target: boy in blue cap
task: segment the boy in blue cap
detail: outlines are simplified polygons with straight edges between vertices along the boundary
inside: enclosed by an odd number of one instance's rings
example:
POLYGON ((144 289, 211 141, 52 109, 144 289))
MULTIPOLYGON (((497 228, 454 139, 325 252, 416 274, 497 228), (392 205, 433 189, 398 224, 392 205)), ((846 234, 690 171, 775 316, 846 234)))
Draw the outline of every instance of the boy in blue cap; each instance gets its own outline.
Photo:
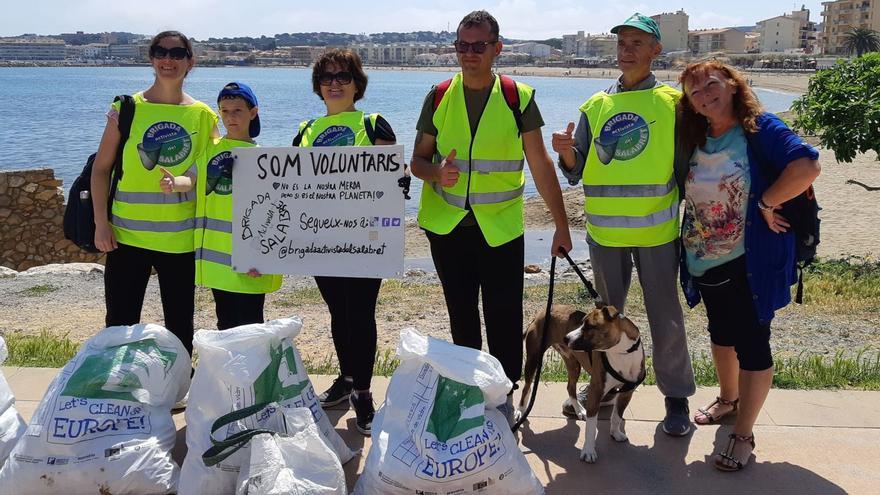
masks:
POLYGON ((255 139, 261 130, 257 98, 249 86, 240 82, 231 82, 223 87, 218 96, 219 113, 226 132, 225 136, 213 140, 186 177, 174 177, 166 173, 162 185, 164 192, 187 192, 194 182, 197 190, 195 242, 196 254, 196 284, 211 288, 214 296, 217 319, 217 328, 221 330, 247 324, 264 322, 263 312, 266 293, 276 291, 281 285, 281 275, 262 275, 253 269, 245 273, 235 272, 231 264, 232 242, 232 170, 234 163, 233 148, 256 146, 255 139), (192 182, 193 174, 198 179, 192 182))

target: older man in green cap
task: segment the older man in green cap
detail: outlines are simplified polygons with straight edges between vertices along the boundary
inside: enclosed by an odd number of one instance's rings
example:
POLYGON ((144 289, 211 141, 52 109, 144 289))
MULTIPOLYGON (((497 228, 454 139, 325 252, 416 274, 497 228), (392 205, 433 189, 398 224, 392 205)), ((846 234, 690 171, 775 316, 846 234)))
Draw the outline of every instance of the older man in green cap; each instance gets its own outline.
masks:
MULTIPOLYGON (((685 436, 691 429, 687 398, 696 392, 677 286, 679 255, 679 183, 683 181, 688 157, 675 148, 675 109, 681 93, 657 80, 651 70, 652 62, 662 52, 661 37, 657 23, 649 17, 637 13, 610 31, 618 36, 617 59, 622 75, 611 87, 592 96, 580 108, 580 119, 576 129, 571 121, 566 130, 553 133, 552 146, 559 155, 559 167, 572 185, 582 180, 585 196, 585 218, 591 262, 598 289, 604 301, 623 311, 631 281, 633 265, 637 269, 643 292, 653 347, 653 364, 658 386, 665 397, 666 415, 662 424, 665 433, 675 436, 685 436)), ((574 407, 563 406, 563 414, 578 414, 574 407)), ((587 396, 583 390, 578 397, 587 396)))

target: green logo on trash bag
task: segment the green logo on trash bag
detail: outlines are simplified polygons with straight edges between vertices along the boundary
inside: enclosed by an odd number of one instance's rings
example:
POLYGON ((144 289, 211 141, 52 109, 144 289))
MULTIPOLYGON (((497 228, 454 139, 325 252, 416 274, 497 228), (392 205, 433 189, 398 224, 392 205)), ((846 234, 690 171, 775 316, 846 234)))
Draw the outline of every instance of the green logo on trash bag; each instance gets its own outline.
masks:
POLYGON ((269 353, 270 363, 256 379, 253 386, 255 395, 254 403, 275 402, 284 400, 299 396, 309 385, 308 377, 301 381, 296 381, 298 372, 297 361, 293 348, 289 342, 284 341, 276 346, 270 345, 269 353))
POLYGON ((86 357, 67 382, 61 395, 73 397, 99 399, 112 399, 142 402, 146 390, 144 384, 150 381, 150 373, 160 369, 163 374, 162 379, 169 374, 177 356, 176 352, 160 348, 153 338, 103 349, 98 353, 86 357))
POLYGON ((427 426, 427 431, 433 434, 439 442, 446 443, 449 439, 454 438, 474 428, 482 426, 484 422, 484 397, 479 387, 464 384, 445 377, 441 376, 438 382, 433 408, 427 426))

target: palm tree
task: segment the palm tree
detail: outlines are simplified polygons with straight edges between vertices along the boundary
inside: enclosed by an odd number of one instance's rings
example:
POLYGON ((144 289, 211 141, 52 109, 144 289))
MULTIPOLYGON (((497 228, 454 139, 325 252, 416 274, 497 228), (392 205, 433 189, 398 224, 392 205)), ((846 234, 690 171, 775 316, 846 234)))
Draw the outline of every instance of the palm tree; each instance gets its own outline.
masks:
POLYGON ((857 57, 861 57, 864 53, 880 51, 880 33, 868 28, 855 28, 843 36, 844 40, 843 45, 849 54, 856 52, 857 57))

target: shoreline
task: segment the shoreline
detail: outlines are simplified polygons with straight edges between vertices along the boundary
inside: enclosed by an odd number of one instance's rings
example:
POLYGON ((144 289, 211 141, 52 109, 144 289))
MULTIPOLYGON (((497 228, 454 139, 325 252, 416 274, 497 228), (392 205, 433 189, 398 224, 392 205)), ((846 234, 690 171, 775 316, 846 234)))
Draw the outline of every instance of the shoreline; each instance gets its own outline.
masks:
MULTIPOLYGON (((598 68, 552 67, 539 66, 496 66, 496 73, 514 76, 539 77, 563 77, 588 78, 614 80, 618 77, 619 71, 616 67, 598 68)), ((807 89, 811 73, 778 71, 772 72, 765 71, 753 72, 748 69, 740 69, 752 83, 753 87, 795 94, 803 94, 807 89)), ((364 64, 364 69, 368 71, 402 71, 451 73, 460 70, 457 66, 378 65, 364 64)), ((54 64, 33 66, 17 65, 0 65, 0 69, 7 68, 95 68, 150 67, 146 64, 104 65, 54 64)), ((270 66, 256 65, 243 66, 223 65, 196 65, 196 69, 238 68, 273 69, 299 69, 308 70, 312 66, 294 65, 274 65, 270 66)), ((653 72, 660 80, 667 83, 676 84, 680 69, 657 69, 653 72)))

